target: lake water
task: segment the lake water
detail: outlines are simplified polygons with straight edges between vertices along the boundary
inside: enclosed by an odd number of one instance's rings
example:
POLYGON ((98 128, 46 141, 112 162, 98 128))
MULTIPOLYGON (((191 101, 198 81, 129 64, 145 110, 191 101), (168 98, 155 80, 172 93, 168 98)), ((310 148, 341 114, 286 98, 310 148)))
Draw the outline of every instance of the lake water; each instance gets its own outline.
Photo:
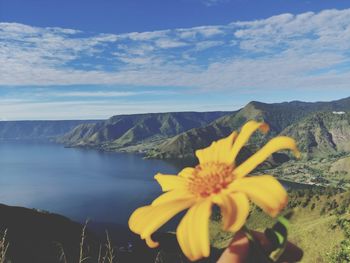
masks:
POLYGON ((39 209, 61 214, 81 222, 88 218, 92 220, 107 223, 115 223, 125 225, 132 211, 139 206, 147 204, 160 193, 160 188, 153 177, 157 172, 168 173, 175 173, 180 169, 169 163, 157 160, 143 160, 139 155, 118 153, 109 153, 90 150, 71 148, 65 148, 61 145, 51 143, 33 142, 6 142, 0 141, 0 203, 39 209))
MULTIPOLYGON (((141 156, 133 154, 100 152, 101 151, 72 148, 65 148, 61 145, 51 143, 35 142, 24 142, 14 141, 8 142, 0 141, 0 203, 44 210, 64 215, 74 220, 82 222, 89 218, 94 222, 109 224, 126 225, 131 212, 137 207, 148 204, 161 193, 161 189, 153 177, 158 172, 174 174, 181 169, 170 163, 158 160, 143 160, 141 156)), ((282 182, 286 188, 304 188, 308 186, 286 182, 282 182)))

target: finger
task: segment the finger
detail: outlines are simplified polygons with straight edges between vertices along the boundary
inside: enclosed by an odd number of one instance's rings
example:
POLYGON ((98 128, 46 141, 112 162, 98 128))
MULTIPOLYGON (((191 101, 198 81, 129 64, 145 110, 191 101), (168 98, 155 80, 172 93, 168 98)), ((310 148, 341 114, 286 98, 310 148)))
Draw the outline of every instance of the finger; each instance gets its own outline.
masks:
MULTIPOLYGON (((249 241, 244 232, 238 232, 235 236, 230 245, 224 252, 218 261, 218 263, 246 263, 248 259, 249 254, 256 256, 256 251, 252 251, 252 248, 249 241)), ((279 262, 295 262, 300 261, 303 255, 303 251, 295 245, 289 242, 287 242, 285 251, 284 251, 279 260, 279 262)), ((255 240, 258 241, 263 251, 268 255, 272 252, 273 248, 270 242, 263 233, 254 231, 252 231, 255 240)))
POLYGON ((246 260, 248 256, 249 250, 249 241, 244 232, 238 232, 234 237, 230 245, 229 246, 223 253, 217 262, 218 263, 244 263, 246 260))

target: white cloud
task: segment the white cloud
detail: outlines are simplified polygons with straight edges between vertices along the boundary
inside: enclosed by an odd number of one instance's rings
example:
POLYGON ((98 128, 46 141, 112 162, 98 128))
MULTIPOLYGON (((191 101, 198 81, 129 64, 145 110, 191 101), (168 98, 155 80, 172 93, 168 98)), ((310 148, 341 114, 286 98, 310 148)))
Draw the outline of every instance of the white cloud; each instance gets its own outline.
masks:
POLYGON ((206 49, 219 46, 224 44, 224 42, 222 41, 204 41, 196 43, 195 48, 197 51, 201 51, 206 49))
MULTIPOLYGON (((78 101, 54 102, 31 102, 23 101, 18 103, 0 104, 0 111, 2 116, 2 120, 48 120, 53 119, 57 120, 78 119, 106 119, 114 115, 140 113, 158 112, 171 111, 175 112, 179 110, 179 107, 185 111, 191 111, 198 110, 199 106, 195 103, 184 103, 182 104, 177 101, 169 101, 161 103, 158 101, 153 101, 133 103, 129 102, 119 102, 117 103, 106 100, 91 101, 85 102, 77 100, 78 101)), ((204 112, 208 110, 208 106, 203 108, 204 112)))
POLYGON ((226 32, 224 31, 227 27, 225 26, 202 26, 198 27, 177 29, 176 32, 179 37, 179 38, 187 40, 194 40, 198 37, 210 38, 218 35, 222 35, 226 32))
POLYGON ((168 48, 172 48, 183 47, 188 45, 187 43, 176 40, 169 39, 163 38, 165 39, 160 39, 155 42, 158 47, 167 49, 168 48))
POLYGON ((241 22, 230 24, 233 26, 242 27, 233 34, 240 40, 241 48, 252 51, 261 51, 273 49, 282 45, 286 48, 293 48, 304 51, 305 49, 320 50, 334 49, 339 50, 350 49, 350 9, 344 10, 326 10, 319 13, 315 13, 309 12, 298 15, 286 14, 270 17, 269 19, 247 22, 241 22))
POLYGON ((154 64, 159 65, 162 61, 158 59, 155 57, 148 56, 140 57, 134 57, 124 56, 122 55, 118 57, 118 59, 127 64, 132 65, 156 65, 154 64))
POLYGON ((179 37, 179 38, 189 40, 193 40, 195 39, 197 34, 197 30, 190 28, 192 29, 179 29, 178 28, 177 33, 179 37))
POLYGON ((14 38, 18 36, 28 35, 35 34, 39 33, 41 30, 40 28, 29 26, 23 24, 15 23, 1 23, 0 36, 12 37, 14 38))
POLYGON ((123 37, 130 38, 131 40, 138 41, 146 41, 161 38, 166 36, 170 31, 171 30, 161 30, 163 31, 139 32, 134 32, 121 35, 123 37))
POLYGON ((192 90, 207 89, 225 89, 240 92, 245 90, 278 89, 332 88, 333 90, 346 88, 350 77, 350 59, 348 51, 350 47, 350 9, 344 10, 327 10, 317 13, 310 12, 297 15, 283 14, 265 19, 254 21, 234 22, 228 25, 195 27, 191 28, 125 34, 121 35, 107 34, 87 34, 77 30, 54 28, 38 28, 20 24, 0 23, 0 64, 5 66, 0 68, 0 85, 44 85, 105 84, 139 86, 158 86, 185 87, 192 90))
POLYGON ((84 91, 81 91, 77 92, 63 92, 47 94, 46 95, 57 97, 126 97, 146 94, 149 92, 141 92, 121 91, 113 91, 115 92, 107 91, 98 91, 90 92, 84 91))
POLYGON ((155 47, 150 44, 141 44, 134 47, 131 47, 127 45, 123 44, 119 45, 118 44, 118 48, 123 52, 121 52, 118 54, 117 52, 114 54, 119 55, 124 55, 128 54, 135 55, 140 55, 138 56, 146 55, 150 53, 155 50, 155 47))
POLYGON ((198 33, 203 35, 205 37, 211 37, 222 34, 224 33, 219 26, 204 26, 200 27, 196 27, 195 29, 198 33))

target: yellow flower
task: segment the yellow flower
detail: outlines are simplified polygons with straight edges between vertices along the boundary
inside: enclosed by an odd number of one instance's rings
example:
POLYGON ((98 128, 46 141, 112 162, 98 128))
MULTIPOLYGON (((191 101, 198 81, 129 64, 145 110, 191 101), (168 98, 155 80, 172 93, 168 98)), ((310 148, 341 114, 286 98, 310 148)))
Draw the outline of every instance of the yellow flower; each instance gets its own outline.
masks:
POLYGON ((209 220, 213 204, 220 206, 224 230, 236 232, 244 225, 249 213, 249 199, 261 208, 272 217, 276 216, 285 206, 287 202, 287 194, 284 188, 274 177, 267 175, 245 177, 274 152, 284 149, 291 149, 297 155, 299 155, 294 139, 283 136, 273 138, 263 147, 243 163, 236 167, 235 160, 240 150, 246 143, 254 131, 258 129, 265 133, 269 130, 268 124, 249 121, 242 128, 240 133, 234 132, 227 137, 212 143, 208 148, 197 150, 195 154, 199 160, 199 164, 195 168, 186 167, 177 175, 167 175, 158 173, 155 177, 164 192, 148 206, 141 207, 134 211, 129 220, 129 226, 132 231, 140 235, 151 248, 159 245, 150 236, 169 220, 182 210, 189 209, 178 226, 176 232, 179 245, 186 256, 192 261, 209 256, 210 251, 209 234, 209 220))

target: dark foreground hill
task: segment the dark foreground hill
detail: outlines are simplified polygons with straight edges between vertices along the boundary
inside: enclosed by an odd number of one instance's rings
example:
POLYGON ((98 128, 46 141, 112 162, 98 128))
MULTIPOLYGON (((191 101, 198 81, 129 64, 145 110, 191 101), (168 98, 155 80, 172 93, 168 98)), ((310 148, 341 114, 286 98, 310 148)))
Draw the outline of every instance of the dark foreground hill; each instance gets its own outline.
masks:
MULTIPOLYGON (((189 263, 181 252, 175 236, 169 233, 157 233, 152 237, 161 243, 160 247, 156 249, 151 249, 146 246, 145 242, 137 236, 133 234, 125 227, 105 225, 99 225, 92 222, 89 223, 84 235, 83 246, 81 246, 83 229, 84 226, 59 215, 21 207, 8 206, 0 204, 0 257, 1 261, 2 234, 6 231, 5 244, 8 248, 5 262, 22 263, 59 263, 63 262, 76 263, 139 263, 137 262, 148 263, 160 262, 173 263, 178 262, 189 263), (109 245, 107 242, 105 232, 108 228, 109 245)), ((213 249, 212 258, 200 261, 201 263, 216 262, 213 258, 218 256, 213 249)))
MULTIPOLYGON (((79 255, 79 248, 80 238, 82 231, 82 226, 60 215, 42 212, 32 209, 8 206, 0 204, 0 223, 1 233, 7 230, 6 240, 9 244, 7 256, 13 262, 34 262, 39 263, 56 262, 61 253, 61 247, 64 251, 68 262, 77 262, 79 255)), ((86 241, 94 252, 95 254, 99 243, 97 238, 89 233, 86 241)))
POLYGON ((0 251, 2 243, 2 236, 6 230, 5 243, 5 247, 8 243, 8 249, 6 255, 6 262, 21 263, 59 263, 63 262, 76 263, 82 262, 93 263, 112 262, 107 259, 103 262, 102 259, 107 253, 107 258, 111 258, 106 251, 111 251, 114 256, 113 262, 127 263, 138 262, 153 263, 156 256, 157 250, 151 250, 146 246, 144 242, 131 233, 126 227, 110 227, 106 225, 101 229, 102 226, 97 227, 95 223, 90 222, 85 232, 83 246, 81 245, 83 229, 84 226, 60 215, 21 207, 7 206, 0 203, 0 251), (105 232, 108 228, 112 251, 106 248, 107 242, 105 232), (132 250, 128 251, 127 247, 119 244, 127 244, 128 241, 132 241, 132 250), (79 261, 80 255, 86 260, 79 261), (79 253, 82 247, 82 254, 79 253))

